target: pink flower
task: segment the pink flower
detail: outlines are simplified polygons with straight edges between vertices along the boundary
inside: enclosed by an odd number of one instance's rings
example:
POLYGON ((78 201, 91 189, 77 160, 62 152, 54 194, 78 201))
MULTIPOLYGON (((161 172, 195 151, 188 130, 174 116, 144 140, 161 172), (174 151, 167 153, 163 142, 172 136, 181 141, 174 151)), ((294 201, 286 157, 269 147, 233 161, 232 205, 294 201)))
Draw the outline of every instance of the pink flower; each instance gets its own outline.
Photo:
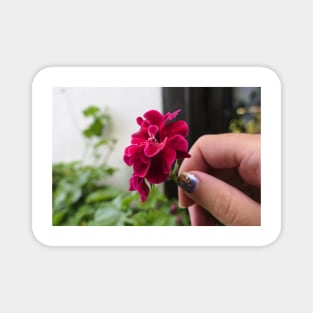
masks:
POLYGON ((176 160, 191 157, 187 152, 188 148, 188 143, 186 139, 189 130, 186 122, 182 120, 176 121, 172 121, 181 110, 178 110, 173 113, 162 114, 155 110, 151 110, 143 114, 144 118, 138 116, 137 122, 140 127, 138 131, 131 136, 131 145, 127 147, 124 152, 124 162, 128 165, 133 167, 133 175, 130 180, 130 186, 129 190, 137 190, 141 197, 143 203, 149 195, 149 189, 147 182, 151 184, 157 184, 163 182, 169 177, 172 165, 176 160))

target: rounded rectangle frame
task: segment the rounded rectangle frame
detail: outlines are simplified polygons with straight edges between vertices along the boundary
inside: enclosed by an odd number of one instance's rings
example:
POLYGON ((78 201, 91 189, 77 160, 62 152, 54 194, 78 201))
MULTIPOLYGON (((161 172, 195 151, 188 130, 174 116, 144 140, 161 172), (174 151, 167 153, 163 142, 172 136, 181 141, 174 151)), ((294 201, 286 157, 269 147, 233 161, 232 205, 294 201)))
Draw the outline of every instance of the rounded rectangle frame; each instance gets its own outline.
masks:
POLYGON ((276 240, 280 233, 281 227, 281 84, 277 74, 268 68, 260 67, 48 67, 37 73, 32 83, 32 227, 33 233, 37 240, 45 245, 52 246, 265 246, 276 240), (261 87, 262 110, 261 129, 261 179, 262 183, 261 202, 261 226, 209 227, 145 226, 136 227, 114 226, 52 226, 52 177, 51 173, 52 159, 52 88, 57 87, 161 87, 261 87))

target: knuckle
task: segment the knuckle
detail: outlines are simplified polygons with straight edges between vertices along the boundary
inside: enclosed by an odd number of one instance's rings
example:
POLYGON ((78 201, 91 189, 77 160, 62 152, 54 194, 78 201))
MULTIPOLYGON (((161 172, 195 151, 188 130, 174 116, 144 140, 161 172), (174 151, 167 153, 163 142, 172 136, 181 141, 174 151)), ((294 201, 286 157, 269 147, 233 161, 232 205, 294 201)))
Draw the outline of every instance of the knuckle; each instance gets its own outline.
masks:
POLYGON ((257 186, 260 182, 261 178, 261 171, 260 156, 260 152, 258 151, 256 152, 254 151, 252 152, 246 156, 243 166, 250 171, 248 171, 248 172, 251 177, 250 178, 257 186))
POLYGON ((200 146, 206 142, 210 136, 211 135, 206 134, 205 135, 201 135, 198 139, 197 138, 196 145, 200 145, 200 146))

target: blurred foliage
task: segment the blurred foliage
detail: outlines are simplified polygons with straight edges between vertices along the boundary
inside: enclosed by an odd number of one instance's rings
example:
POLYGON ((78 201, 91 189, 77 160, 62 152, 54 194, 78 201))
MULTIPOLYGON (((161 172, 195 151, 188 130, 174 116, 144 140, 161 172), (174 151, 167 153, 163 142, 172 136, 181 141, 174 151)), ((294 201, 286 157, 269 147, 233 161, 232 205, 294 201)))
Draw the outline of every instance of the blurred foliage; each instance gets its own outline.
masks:
POLYGON ((261 133, 261 105, 260 92, 260 88, 251 92, 249 98, 247 102, 243 101, 239 101, 235 106, 234 118, 230 121, 229 130, 235 133, 261 133))
POLYGON ((84 160, 67 163, 61 163, 53 164, 52 170, 53 180, 53 226, 177 226, 190 225, 189 217, 186 210, 178 207, 177 199, 168 199, 165 194, 155 187, 152 187, 150 194, 146 202, 141 203, 140 198, 137 192, 126 192, 119 189, 108 184, 109 179, 117 170, 108 165, 108 160, 107 156, 103 159, 101 154, 98 149, 101 147, 108 148, 109 153, 113 148, 116 140, 111 137, 112 124, 110 114, 106 111, 101 111, 97 106, 91 106, 82 112, 85 117, 91 119, 91 124, 81 133, 87 139, 86 148, 92 150, 93 160, 93 164, 89 165, 84 164, 84 160))
POLYGON ((88 107, 82 112, 85 117, 91 119, 90 124, 82 131, 82 135, 86 138, 86 145, 83 160, 86 160, 88 155, 91 149, 93 161, 94 164, 98 163, 107 163, 110 154, 113 150, 116 143, 116 139, 111 136, 112 130, 112 120, 110 115, 107 109, 103 110, 96 106, 93 105, 88 107), (101 148, 106 148, 106 152, 104 149, 101 148))

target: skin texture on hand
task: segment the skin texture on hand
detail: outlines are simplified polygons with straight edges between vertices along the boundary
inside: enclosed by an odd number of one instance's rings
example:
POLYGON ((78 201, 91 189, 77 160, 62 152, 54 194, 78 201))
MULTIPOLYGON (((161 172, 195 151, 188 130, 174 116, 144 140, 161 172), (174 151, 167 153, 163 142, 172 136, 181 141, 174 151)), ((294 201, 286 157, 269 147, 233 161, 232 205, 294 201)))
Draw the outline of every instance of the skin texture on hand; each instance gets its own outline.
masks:
POLYGON ((219 135, 205 135, 199 138, 189 151, 191 158, 184 160, 179 171, 179 175, 185 172, 191 177, 194 177, 196 182, 194 188, 191 192, 179 188, 179 202, 181 207, 188 207, 192 225, 202 226, 215 224, 213 216, 218 220, 225 225, 238 226, 261 225, 261 219, 260 192, 261 180, 261 172, 260 135, 250 134, 223 134, 219 135))

